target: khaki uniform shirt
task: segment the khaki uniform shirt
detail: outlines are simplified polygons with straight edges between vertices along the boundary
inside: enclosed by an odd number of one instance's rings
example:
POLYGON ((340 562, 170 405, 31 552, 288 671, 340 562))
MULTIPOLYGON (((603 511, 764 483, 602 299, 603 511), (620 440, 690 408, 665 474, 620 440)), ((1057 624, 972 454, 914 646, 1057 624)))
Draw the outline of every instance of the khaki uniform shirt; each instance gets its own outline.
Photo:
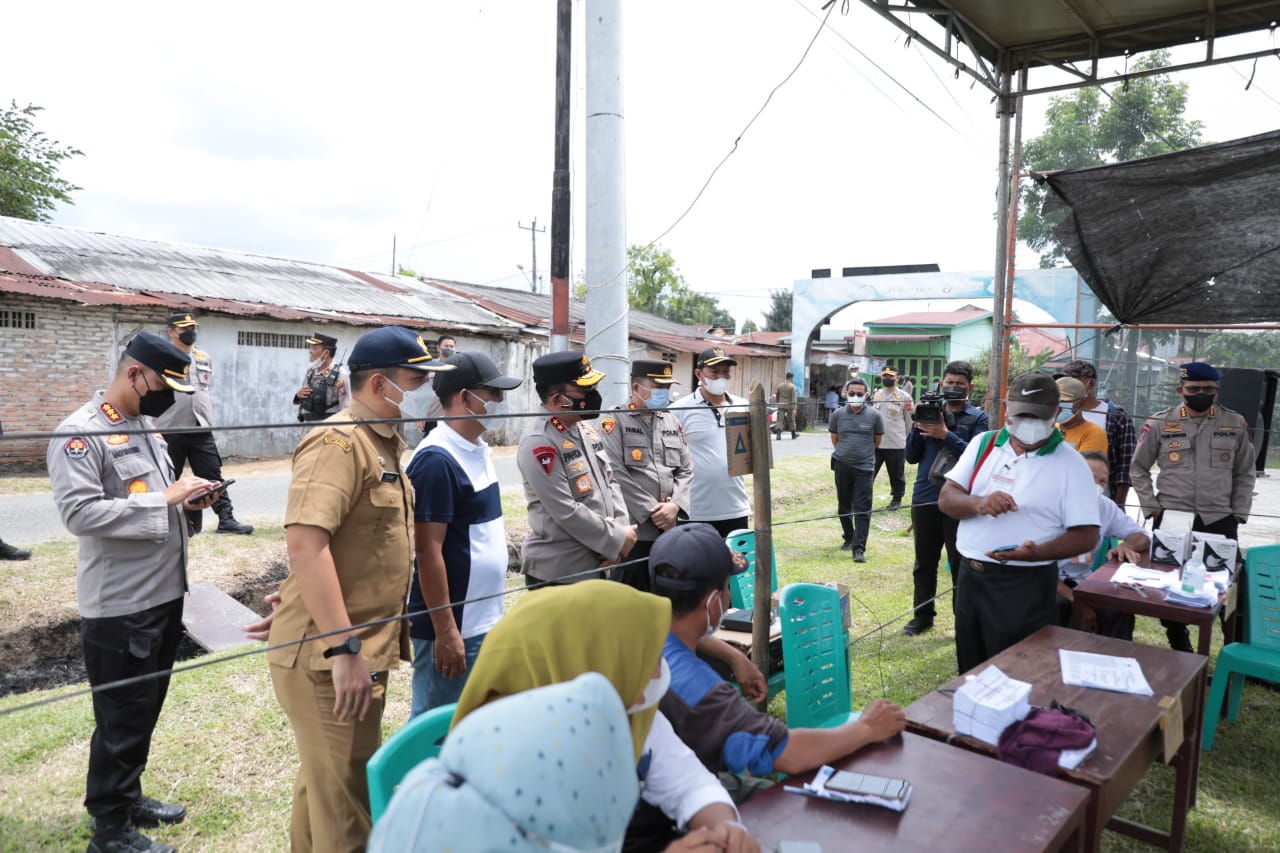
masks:
POLYGON ((1195 513, 1207 524, 1231 515, 1246 519, 1250 512, 1255 475, 1255 451, 1249 439, 1247 423, 1241 415, 1220 405, 1213 406, 1202 416, 1192 416, 1186 405, 1176 405, 1154 415, 1143 426, 1130 470, 1133 488, 1139 498, 1143 512, 1149 516, 1161 508, 1195 513), (1152 464, 1159 464, 1159 476, 1153 487, 1152 464))
POLYGON ((904 391, 896 388, 882 388, 874 393, 870 400, 871 406, 881 414, 884 424, 884 432, 879 448, 885 450, 905 449, 907 437, 912 429, 912 397, 904 391))
MULTIPOLYGON (((522 548, 522 568, 525 573, 544 580, 554 580, 597 567, 602 560, 616 560, 625 541, 629 518, 624 498, 605 453, 599 431, 589 420, 568 426, 559 417, 533 418, 521 437, 516 457, 527 499, 529 531, 522 548)), ((583 575, 572 580, 586 579, 593 575, 583 575)))
MULTIPOLYGON (((405 446, 392 424, 347 424, 322 422, 305 435, 295 450, 284 525, 303 524, 325 529, 331 534, 330 546, 347 614, 352 626, 404 614, 413 557, 413 491, 399 461, 405 446)), ((394 669, 399 659, 408 660, 408 622, 402 619, 357 631, 362 643, 361 655, 372 672, 394 669)), ((320 633, 301 596, 293 569, 280 589, 281 601, 269 637, 271 645, 297 640, 320 633)), ((333 659, 323 659, 323 652, 337 641, 329 639, 272 650, 268 655, 269 663, 290 668, 295 662, 309 669, 332 669, 333 659)), ((333 421, 366 420, 377 416, 357 400, 334 416, 333 421)))
POLYGON ((650 518, 650 509, 659 502, 674 502, 679 508, 681 518, 688 518, 690 506, 690 487, 693 476, 691 457, 679 420, 669 413, 640 410, 633 406, 601 419, 600 424, 604 447, 623 496, 632 523, 637 524, 637 541, 653 541, 662 533, 650 518))
POLYGON ((58 427, 59 436, 49 440, 47 462, 55 504, 68 531, 79 538, 80 549, 77 576, 77 598, 80 616, 91 618, 114 617, 138 612, 178 599, 186 592, 187 525, 179 506, 168 507, 163 491, 173 482, 172 467, 165 441, 157 434, 83 435, 114 428, 130 431, 151 428, 151 417, 126 418, 98 391, 93 400, 72 413, 58 427))
POLYGON ((171 407, 155 420, 156 426, 163 430, 174 427, 210 426, 213 422, 212 407, 210 391, 212 368, 208 354, 194 347, 190 352, 191 365, 188 374, 188 382, 195 390, 194 394, 175 394, 175 402, 171 407))
POLYGON ((798 401, 798 390, 794 383, 785 380, 783 383, 779 384, 775 390, 776 404, 781 408, 796 408, 798 401))

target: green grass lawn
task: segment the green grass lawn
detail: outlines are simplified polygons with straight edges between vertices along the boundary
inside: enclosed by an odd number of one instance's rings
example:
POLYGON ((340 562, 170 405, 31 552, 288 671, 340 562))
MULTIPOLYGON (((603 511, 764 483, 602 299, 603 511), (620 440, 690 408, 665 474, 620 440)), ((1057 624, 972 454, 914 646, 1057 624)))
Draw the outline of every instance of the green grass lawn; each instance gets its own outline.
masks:
MULTIPOLYGON (((186 851, 286 850, 290 799, 297 760, 291 730, 275 699, 263 659, 256 656, 191 670, 176 677, 158 729, 144 786, 148 794, 187 803, 190 815, 184 824, 155 831, 153 836, 186 851)), ((859 707, 882 695, 904 705, 952 678, 955 666, 950 599, 939 601, 936 629, 920 638, 905 638, 900 632, 911 607, 912 544, 907 511, 875 514, 865 564, 856 564, 839 547, 842 538, 836 518, 789 524, 834 514, 834 494, 825 457, 789 460, 773 474, 775 536, 780 582, 839 581, 851 588, 853 701, 859 707)), ((88 821, 81 805, 92 716, 88 696, 0 717, 0 851, 83 849, 88 837, 88 821)), ((1280 841, 1280 694, 1252 684, 1246 687, 1240 722, 1221 724, 1214 750, 1203 755, 1199 804, 1189 817, 1188 851, 1276 850, 1280 841)), ((1140 785, 1120 813, 1161 828, 1169 825, 1173 780, 1172 769, 1158 765, 1140 785)), ((390 735, 407 717, 410 687, 407 667, 391 677, 384 731, 390 735)), ((0 700, 0 712, 76 689, 65 688, 0 700)), ((1163 645, 1163 632, 1154 620, 1138 620, 1139 640, 1163 645)), ((1104 835, 1104 850, 1148 850, 1111 832, 1104 835)), ((523 521, 523 500, 508 494, 503 504, 513 525, 523 521)), ((874 506, 883 507, 889 499, 884 477, 878 481, 874 506)), ((770 710, 782 716, 785 700, 775 699, 770 710)), ((951 586, 944 576, 940 591, 951 586)))

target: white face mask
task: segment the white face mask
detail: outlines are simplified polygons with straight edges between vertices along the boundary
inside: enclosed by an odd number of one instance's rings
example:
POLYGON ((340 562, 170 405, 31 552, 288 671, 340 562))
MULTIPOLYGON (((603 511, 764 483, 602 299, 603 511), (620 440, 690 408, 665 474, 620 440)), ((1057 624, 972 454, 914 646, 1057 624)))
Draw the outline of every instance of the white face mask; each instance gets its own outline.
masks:
POLYGON ((1011 419, 1007 427, 1009 433, 1024 445, 1037 445, 1049 438, 1053 431, 1055 426, 1052 420, 1045 420, 1024 416, 1019 416, 1011 419))
POLYGON ((851 395, 847 398, 847 402, 850 407, 861 407, 865 402, 865 394, 858 394, 856 395, 851 395))
POLYGON ((725 611, 721 599, 721 595, 718 593, 707 599, 705 606, 706 614, 706 628, 704 633, 704 637, 708 637, 712 635, 720 628, 725 616, 725 611), (711 604, 713 600, 720 603, 720 614, 718 618, 714 620, 714 625, 711 615, 711 604))
POLYGON ((628 715, 633 715, 655 707, 668 689, 671 679, 671 672, 665 659, 661 659, 659 664, 660 670, 659 675, 651 679, 646 686, 641 700, 635 704, 627 708, 628 715))
POLYGON ((398 407, 401 417, 415 419, 425 419, 433 404, 438 400, 430 379, 418 388, 407 392, 387 377, 386 382, 402 394, 402 399, 397 403, 384 395, 383 399, 387 402, 398 407))
POLYGON ((321 368, 323 364, 323 358, 318 358, 309 362, 308 369, 313 371, 321 368))
POLYGON ((485 416, 475 417, 476 421, 488 431, 500 429, 506 419, 500 416, 506 415, 509 410, 507 400, 486 400, 468 390, 467 393, 483 405, 485 416))
POLYGON ((730 385, 730 379, 725 378, 719 379, 702 379, 703 388, 710 394, 714 396, 722 396, 728 392, 730 385))
POLYGON ((1096 484, 1097 492, 1099 496, 1103 496, 1107 495, 1107 487, 1101 484, 1096 484))

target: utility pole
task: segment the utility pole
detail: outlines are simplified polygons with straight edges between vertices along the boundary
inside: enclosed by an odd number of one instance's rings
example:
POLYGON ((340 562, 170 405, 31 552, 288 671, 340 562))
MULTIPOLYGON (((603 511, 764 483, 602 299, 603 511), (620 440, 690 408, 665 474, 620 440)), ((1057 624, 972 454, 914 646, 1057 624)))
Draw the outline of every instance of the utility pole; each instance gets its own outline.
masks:
POLYGON ((392 253, 391 274, 392 276, 397 275, 396 260, 397 249, 396 240, 397 235, 393 233, 393 244, 392 253))
POLYGON ((532 292, 537 294, 539 290, 538 283, 536 241, 536 235, 540 232, 545 233, 547 228, 537 229, 537 220, 535 216, 531 226, 523 226, 523 224, 518 222, 518 227, 523 230, 529 230, 531 234, 532 258, 532 275, 530 283, 532 292))
POLYGON ((571 198, 569 174, 570 160, 570 77, 572 0, 557 0, 555 99, 555 119, 553 157, 553 186, 551 236, 552 321, 549 349, 554 352, 568 350, 569 319, 570 213, 571 198))

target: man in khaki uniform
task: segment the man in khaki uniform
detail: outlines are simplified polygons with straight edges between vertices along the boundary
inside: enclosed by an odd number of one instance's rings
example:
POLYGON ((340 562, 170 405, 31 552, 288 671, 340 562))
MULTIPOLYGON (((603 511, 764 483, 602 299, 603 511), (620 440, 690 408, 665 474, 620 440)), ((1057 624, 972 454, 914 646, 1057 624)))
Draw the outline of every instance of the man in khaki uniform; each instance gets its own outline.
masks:
POLYGON ((637 540, 628 557, 629 564, 619 569, 617 579, 646 592, 650 591, 647 557, 654 542, 662 532, 672 529, 679 519, 688 519, 693 472, 691 457, 679 420, 665 409, 670 405, 670 386, 676 384, 671 364, 660 360, 636 359, 631 366, 633 396, 629 406, 601 419, 604 446, 616 479, 620 486, 631 521, 637 528, 637 540))
POLYGON ((362 335, 349 356, 352 404, 310 431, 295 449, 285 522, 290 573, 280 590, 281 602, 270 629, 270 645, 294 643, 267 653, 276 694, 293 727, 300 758, 292 808, 291 845, 294 851, 316 850, 336 853, 363 849, 371 829, 365 765, 379 745, 387 673, 401 660, 408 660, 408 622, 396 621, 365 628, 352 627, 404 613, 413 555, 413 491, 399 461, 405 446, 393 424, 364 424, 359 421, 420 416, 432 398, 429 372, 450 368, 427 364, 432 358, 422 338, 400 327, 384 327, 362 335))
POLYGON ((636 541, 636 527, 630 523, 625 500, 606 455, 600 433, 589 421, 598 417, 602 399, 594 386, 604 377, 581 352, 565 351, 544 355, 533 362, 534 387, 549 417, 534 417, 524 431, 517 452, 517 464, 522 475, 528 506, 529 531, 522 549, 522 566, 528 584, 551 581, 569 583, 599 575, 581 573, 594 568, 602 568, 626 558, 636 541))
POLYGON ((797 422, 798 390, 794 383, 794 374, 789 372, 785 376, 784 382, 780 383, 775 390, 775 400, 777 407, 777 421, 774 428, 776 439, 780 441, 784 431, 791 431, 793 440, 798 437, 797 422))
POLYGON ((897 387, 898 375, 893 368, 886 367, 881 374, 882 388, 871 397, 871 407, 883 417, 884 429, 881 443, 877 446, 873 481, 883 465, 888 469, 891 488, 891 500, 886 509, 898 509, 905 494, 905 452, 907 437, 912 430, 912 416, 913 402, 910 394, 897 387))
MULTIPOLYGON (((1220 373, 1208 364, 1197 362, 1181 365, 1177 392, 1184 402, 1154 414, 1142 428, 1130 470, 1133 489, 1145 514, 1158 528, 1165 509, 1194 513, 1193 530, 1217 533, 1236 540, 1238 525, 1247 522, 1253 498, 1255 449, 1250 441, 1247 423, 1240 414, 1213 403, 1219 388, 1220 373), (1158 479, 1153 486, 1151 467, 1158 462, 1160 470, 1158 479)), ((1187 627, 1176 623, 1164 622, 1172 649, 1192 652, 1187 627)))

